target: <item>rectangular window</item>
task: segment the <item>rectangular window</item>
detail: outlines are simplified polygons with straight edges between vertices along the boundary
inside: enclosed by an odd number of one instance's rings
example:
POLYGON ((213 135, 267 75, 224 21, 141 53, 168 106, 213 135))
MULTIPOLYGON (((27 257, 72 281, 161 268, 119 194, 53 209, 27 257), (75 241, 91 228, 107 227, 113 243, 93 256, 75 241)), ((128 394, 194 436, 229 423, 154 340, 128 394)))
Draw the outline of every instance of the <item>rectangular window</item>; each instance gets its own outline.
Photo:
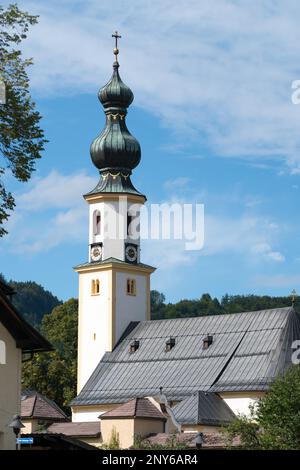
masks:
POLYGON ((130 295, 135 296, 136 294, 136 280, 134 279, 127 279, 127 283, 126 290, 127 295, 130 295))

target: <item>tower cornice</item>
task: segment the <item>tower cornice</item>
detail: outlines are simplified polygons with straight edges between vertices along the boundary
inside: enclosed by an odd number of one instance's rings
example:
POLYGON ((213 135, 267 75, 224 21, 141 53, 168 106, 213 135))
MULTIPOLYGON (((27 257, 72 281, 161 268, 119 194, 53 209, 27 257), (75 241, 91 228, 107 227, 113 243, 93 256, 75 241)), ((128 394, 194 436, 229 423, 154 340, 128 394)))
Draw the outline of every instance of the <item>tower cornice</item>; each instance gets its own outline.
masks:
POLYGON ((144 204, 146 201, 146 197, 142 195, 138 195, 123 193, 91 193, 83 196, 86 201, 90 204, 101 202, 119 201, 120 199, 125 197, 126 198, 128 202, 144 204))
POLYGON ((149 274, 153 273, 156 269, 155 267, 141 263, 136 264, 132 264, 128 263, 115 259, 109 259, 103 261, 97 262, 93 262, 81 264, 72 268, 79 273, 96 272, 108 270, 115 270, 119 271, 132 272, 144 274, 149 274))

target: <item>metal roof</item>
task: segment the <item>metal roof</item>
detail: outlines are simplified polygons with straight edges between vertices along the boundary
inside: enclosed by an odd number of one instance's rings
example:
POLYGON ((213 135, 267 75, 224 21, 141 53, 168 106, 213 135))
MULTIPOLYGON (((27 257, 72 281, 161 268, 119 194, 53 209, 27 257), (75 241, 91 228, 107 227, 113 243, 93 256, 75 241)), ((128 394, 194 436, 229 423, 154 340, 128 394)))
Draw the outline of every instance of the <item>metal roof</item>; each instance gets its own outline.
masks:
POLYGON ((146 201, 146 196, 139 192, 134 186, 131 180, 129 174, 124 176, 122 172, 112 173, 108 172, 104 175, 100 175, 100 179, 97 184, 95 188, 91 191, 84 195, 84 198, 95 194, 105 193, 109 193, 120 194, 120 196, 129 195, 136 195, 144 197, 146 201))
POLYGON ((236 417, 232 411, 222 398, 220 398, 217 393, 197 391, 198 392, 183 400, 173 408, 173 411, 176 419, 180 424, 213 425, 219 426, 228 424, 236 417))
POLYGON ((72 401, 72 405, 84 405, 106 403, 120 403, 136 397, 157 395, 161 386, 169 400, 180 400, 198 391, 216 391, 265 390, 278 374, 286 369, 291 360, 291 342, 300 336, 300 319, 292 307, 233 314, 219 315, 140 322, 112 351, 105 354, 79 395, 72 401), (175 337, 175 346, 167 353, 164 346, 170 336, 175 337), (203 340, 208 334, 213 336, 213 344, 207 349, 203 349, 203 340), (129 346, 133 339, 139 340, 139 347, 134 353, 130 353, 129 346))

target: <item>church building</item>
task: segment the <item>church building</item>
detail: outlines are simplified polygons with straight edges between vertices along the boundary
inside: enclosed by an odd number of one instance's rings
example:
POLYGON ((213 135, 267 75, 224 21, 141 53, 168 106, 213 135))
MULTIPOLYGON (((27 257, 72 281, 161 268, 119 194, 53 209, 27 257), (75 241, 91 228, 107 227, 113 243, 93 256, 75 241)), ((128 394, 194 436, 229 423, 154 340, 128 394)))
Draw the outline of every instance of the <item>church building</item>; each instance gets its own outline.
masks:
POLYGON ((150 277, 156 268, 143 263, 140 254, 139 220, 141 208, 146 201, 146 196, 137 190, 131 180, 133 171, 141 160, 141 151, 139 143, 126 127, 127 110, 133 100, 133 92, 120 78, 116 32, 115 58, 111 80, 99 91, 98 97, 106 115, 105 128, 92 143, 90 150, 92 161, 100 174, 99 182, 94 189, 84 195, 89 211, 88 261, 74 267, 79 276, 78 373, 78 396, 71 402, 73 422, 100 422, 102 436, 114 427, 120 435, 130 435, 130 439, 124 440, 123 447, 129 447, 135 434, 146 436, 150 434, 177 431, 186 432, 215 430, 231 421, 238 412, 248 413, 249 405, 267 391, 271 382, 291 365, 292 341, 300 337, 300 320, 293 307, 235 314, 159 320, 151 320, 150 303, 150 277))

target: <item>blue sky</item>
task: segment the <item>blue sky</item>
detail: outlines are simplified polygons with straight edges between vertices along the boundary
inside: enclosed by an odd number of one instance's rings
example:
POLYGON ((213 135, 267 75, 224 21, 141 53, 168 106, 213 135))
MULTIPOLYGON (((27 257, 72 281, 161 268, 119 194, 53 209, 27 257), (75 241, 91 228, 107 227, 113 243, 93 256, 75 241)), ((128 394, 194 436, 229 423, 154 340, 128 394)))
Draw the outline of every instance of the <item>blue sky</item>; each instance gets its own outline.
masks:
POLYGON ((151 286, 165 293, 169 301, 199 297, 204 291, 219 297, 226 293, 288 295, 294 287, 300 291, 300 234, 299 211, 300 171, 300 107, 291 103, 291 82, 300 78, 299 54, 300 32, 298 23, 300 4, 295 1, 236 1, 218 0, 217 5, 211 1, 181 0, 123 1, 69 0, 27 1, 18 4, 41 17, 39 24, 32 29, 24 47, 24 55, 33 57, 35 63, 30 72, 33 96, 43 117, 42 124, 50 141, 31 181, 26 184, 18 184, 8 177, 7 186, 16 193, 17 207, 8 224, 9 235, 1 240, 0 253, 1 270, 9 279, 37 281, 62 299, 77 295, 77 278, 71 267, 86 260, 88 243, 87 207, 81 196, 95 185, 98 175, 90 160, 89 147, 92 140, 104 127, 104 115, 96 96, 99 88, 110 78, 113 59, 111 33, 117 28, 121 33, 120 51, 121 77, 134 91, 135 100, 129 111, 127 121, 129 129, 138 139, 142 148, 142 162, 132 175, 135 186, 147 195, 149 203, 180 201, 205 204, 205 246, 200 252, 186 252, 181 241, 143 242, 143 262, 158 266, 151 286))

